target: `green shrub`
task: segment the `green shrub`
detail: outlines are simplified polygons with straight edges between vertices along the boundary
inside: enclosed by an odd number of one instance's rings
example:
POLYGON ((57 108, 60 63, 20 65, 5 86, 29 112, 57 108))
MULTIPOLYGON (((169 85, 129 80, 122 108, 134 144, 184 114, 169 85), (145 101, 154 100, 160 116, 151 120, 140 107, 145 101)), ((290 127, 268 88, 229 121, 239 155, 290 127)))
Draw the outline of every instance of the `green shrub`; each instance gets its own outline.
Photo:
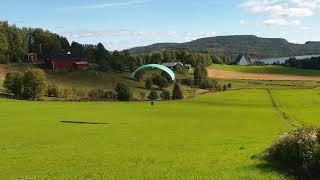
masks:
POLYGON ((169 84, 168 80, 164 77, 160 75, 155 76, 152 80, 153 84, 157 86, 161 89, 165 88, 169 86, 169 84))
POLYGON ((159 96, 156 90, 151 90, 150 94, 148 95, 148 99, 151 100, 156 100, 160 97, 159 96))
POLYGON ((189 73, 189 69, 188 69, 184 67, 179 67, 175 70, 176 72, 176 73, 184 75, 187 75, 189 73))
POLYGON ((40 69, 31 69, 26 72, 23 77, 23 97, 26 99, 38 100, 39 99, 44 96, 44 95, 47 90, 47 84, 48 82, 47 77, 44 71, 40 69))
POLYGON ((310 127, 302 127, 285 134, 281 135, 267 151, 266 159, 272 162, 279 163, 283 167, 284 167, 290 172, 297 176, 306 178, 320 178, 320 128, 310 127))
POLYGON ((114 92, 110 91, 105 91, 102 89, 94 89, 88 92, 88 96, 89 100, 94 101, 104 101, 109 100, 114 101, 118 98, 116 98, 116 94, 114 92))
POLYGON ((227 91, 228 90, 228 86, 227 85, 223 85, 223 91, 227 91))
POLYGON ((116 101, 117 99, 117 98, 116 94, 112 91, 105 91, 104 94, 104 98, 105 100, 109 100, 116 101))
POLYGON ((8 64, 9 62, 9 58, 7 56, 0 53, 0 64, 8 64))
POLYGON ((79 98, 83 98, 87 96, 87 94, 88 94, 86 90, 78 88, 72 88, 72 94, 77 97, 79 98))
POLYGON ((205 79, 207 80, 203 80, 200 84, 199 87, 203 89, 215 89, 220 90, 220 86, 222 91, 222 86, 214 79, 205 79))
POLYGON ((70 98, 73 94, 73 90, 70 88, 64 88, 63 90, 62 88, 61 94, 60 94, 62 98, 70 98))
POLYGON ((193 77, 189 77, 185 79, 183 79, 182 78, 181 83, 188 86, 193 86, 194 85, 194 81, 193 77))
POLYGON ((161 93, 161 95, 160 95, 163 100, 170 100, 171 98, 171 94, 169 90, 165 89, 163 89, 161 93))
POLYGON ((94 89, 90 91, 89 90, 88 95, 89 99, 95 101, 100 101, 104 100, 104 96, 105 94, 104 90, 100 89, 94 89))
POLYGON ((8 92, 9 92, 15 95, 15 97, 21 97, 23 92, 23 75, 19 73, 13 72, 9 72, 11 73, 7 73, 5 79, 4 84, 4 88, 6 88, 8 92))
POLYGON ((48 84, 48 88, 47 93, 49 97, 59 97, 59 89, 57 85, 53 83, 49 85, 48 84))
POLYGON ((47 84, 48 82, 47 77, 44 71, 40 69, 31 69, 26 72, 22 75, 23 74, 12 72, 14 73, 9 73, 7 74, 4 82, 4 86, 7 90, 9 92, 13 94, 18 98, 37 100, 38 100, 44 96, 44 95, 47 91, 47 84))
POLYGON ((130 101, 132 97, 132 95, 129 87, 126 85, 122 83, 118 83, 115 89, 117 100, 122 101, 130 101))
POLYGON ((232 89, 232 84, 230 83, 228 83, 228 88, 231 89, 232 89))
POLYGON ((211 79, 207 79, 200 82, 202 83, 199 84, 199 88, 204 89, 213 89, 215 85, 214 84, 212 80, 211 79))
POLYGON ((216 90, 219 91, 223 91, 223 88, 221 84, 217 84, 215 87, 216 90))

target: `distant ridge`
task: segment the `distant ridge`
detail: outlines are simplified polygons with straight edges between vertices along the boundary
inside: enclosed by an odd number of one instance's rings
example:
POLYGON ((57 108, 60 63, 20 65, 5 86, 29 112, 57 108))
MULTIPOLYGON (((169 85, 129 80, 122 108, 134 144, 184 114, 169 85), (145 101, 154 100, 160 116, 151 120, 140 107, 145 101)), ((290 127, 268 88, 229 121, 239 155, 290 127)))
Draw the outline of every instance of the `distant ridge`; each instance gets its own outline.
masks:
POLYGON ((320 42, 309 41, 304 44, 296 44, 288 42, 286 39, 278 38, 263 38, 252 35, 234 35, 232 36, 222 36, 203 38, 195 40, 190 42, 182 43, 160 43, 154 44, 147 46, 128 49, 129 52, 133 54, 138 54, 155 51, 170 50, 185 50, 210 53, 210 54, 227 55, 243 54, 258 58, 279 57, 306 55, 320 54, 320 42))

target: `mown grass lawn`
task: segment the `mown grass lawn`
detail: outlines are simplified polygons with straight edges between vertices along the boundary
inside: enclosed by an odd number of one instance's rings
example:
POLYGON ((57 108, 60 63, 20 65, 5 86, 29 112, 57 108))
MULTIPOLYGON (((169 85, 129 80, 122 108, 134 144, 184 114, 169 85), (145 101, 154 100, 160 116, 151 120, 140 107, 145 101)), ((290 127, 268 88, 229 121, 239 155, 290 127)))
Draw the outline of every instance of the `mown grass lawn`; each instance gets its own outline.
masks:
POLYGON ((292 120, 300 124, 301 125, 320 125, 320 90, 318 89, 315 89, 311 90, 273 90, 273 95, 278 103, 280 108, 289 115, 292 120))
POLYGON ((210 65, 209 69, 223 70, 230 71, 234 71, 252 73, 259 73, 278 74, 287 74, 294 75, 313 76, 320 76, 320 70, 310 70, 294 68, 281 66, 276 65, 256 66, 247 66, 227 65, 223 65, 215 64, 211 66, 210 65))
POLYGON ((280 179, 285 178, 273 169, 274 167, 256 158, 251 158, 265 150, 280 133, 290 128, 287 124, 272 107, 266 90, 242 90, 203 95, 191 100, 171 102, 157 102, 153 108, 147 103, 96 103, 30 102, 0 99, 0 179, 143 179, 280 179), (107 123, 108 124, 87 124, 65 123, 60 121, 107 123))

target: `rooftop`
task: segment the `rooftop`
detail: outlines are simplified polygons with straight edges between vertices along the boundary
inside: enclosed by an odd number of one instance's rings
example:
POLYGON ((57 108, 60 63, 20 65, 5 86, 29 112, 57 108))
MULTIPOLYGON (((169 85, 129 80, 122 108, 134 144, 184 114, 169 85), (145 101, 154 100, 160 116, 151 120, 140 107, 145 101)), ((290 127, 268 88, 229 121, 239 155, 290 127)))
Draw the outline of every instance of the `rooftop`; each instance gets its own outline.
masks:
POLYGON ((168 67, 173 67, 179 64, 179 65, 183 66, 184 65, 180 62, 166 62, 168 63, 164 63, 161 65, 168 67))

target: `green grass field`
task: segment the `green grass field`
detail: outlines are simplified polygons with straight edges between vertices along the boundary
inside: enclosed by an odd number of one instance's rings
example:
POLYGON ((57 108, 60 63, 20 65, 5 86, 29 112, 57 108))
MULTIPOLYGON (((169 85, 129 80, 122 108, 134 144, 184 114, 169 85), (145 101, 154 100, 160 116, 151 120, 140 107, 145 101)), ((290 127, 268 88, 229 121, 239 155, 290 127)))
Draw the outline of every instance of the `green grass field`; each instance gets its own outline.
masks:
POLYGON ((273 81, 259 80, 240 80, 232 79, 234 80, 226 79, 218 79, 216 80, 222 84, 226 84, 231 83, 234 89, 269 89, 267 88, 276 89, 285 89, 283 90, 292 89, 315 89, 320 87, 320 82, 308 81, 279 81, 271 80, 273 81))
MULTIPOLYGON (((212 93, 181 101, 156 102, 156 106, 151 107, 148 102, 132 102, 128 103, 106 102, 75 103, 71 102, 37 102, 0 99, 0 179, 229 179, 283 179, 288 178, 280 173, 280 169, 256 157, 260 155, 273 141, 278 135, 293 128, 272 105, 267 89, 272 88, 271 92, 281 111, 286 113, 294 124, 320 125, 319 117, 320 99, 319 82, 288 81, 230 80, 218 79, 221 84, 232 83, 234 89, 240 89, 218 93, 212 93)), ((85 89, 99 88, 112 89, 116 82, 120 81, 128 84, 135 90, 143 90, 143 84, 130 79, 130 74, 105 73, 94 71, 77 71, 75 72, 48 73, 49 80, 55 82, 62 87, 73 87, 85 89)), ((24 71, 26 66, 11 67, 11 70, 24 71)), ((231 66, 218 66, 223 67, 244 69, 249 67, 231 66)), ((259 71, 254 67, 250 66, 251 71, 259 71)), ((279 68, 276 66, 267 66, 263 68, 279 68)))
POLYGON ((252 73, 259 73, 278 74, 287 74, 294 75, 313 76, 320 76, 320 70, 308 70, 295 68, 280 66, 275 65, 259 66, 246 66, 226 65, 221 65, 215 64, 211 66, 210 65, 209 69, 213 69, 230 71, 234 71, 252 73))
POLYGON ((320 89, 315 89, 317 90, 279 90, 273 91, 273 94, 277 101, 281 109, 287 113, 288 113, 291 119, 301 124, 314 125, 320 125, 320 89))
POLYGON ((273 108, 266 90, 242 90, 203 95, 191 100, 172 102, 158 102, 154 108, 147 103, 79 103, 57 102, 31 102, 0 99, 0 179, 6 179, 149 179, 160 179, 164 178, 175 179, 280 179, 284 177, 275 171, 273 166, 252 157, 264 151, 280 133, 290 129, 288 125, 273 108), (88 124, 64 123, 60 121, 107 123, 108 124, 88 124))

